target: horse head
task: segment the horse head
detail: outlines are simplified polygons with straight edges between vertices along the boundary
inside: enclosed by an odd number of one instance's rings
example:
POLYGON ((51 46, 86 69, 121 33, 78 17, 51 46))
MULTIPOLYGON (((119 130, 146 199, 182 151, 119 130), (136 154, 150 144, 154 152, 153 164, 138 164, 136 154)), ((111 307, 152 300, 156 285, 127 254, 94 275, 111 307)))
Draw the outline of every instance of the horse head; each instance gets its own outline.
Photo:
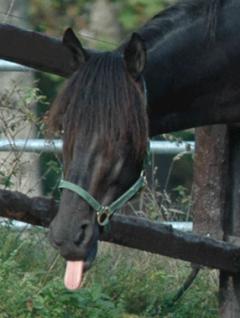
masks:
MULTIPOLYGON (((112 52, 90 53, 85 50, 70 28, 64 34, 63 42, 72 53, 78 68, 65 85, 55 101, 50 111, 48 122, 50 129, 62 131, 63 141, 63 153, 64 181, 81 188, 102 206, 108 206, 130 188, 140 176, 147 147, 148 129, 145 89, 144 80, 142 74, 146 60, 146 51, 143 42, 138 34, 133 34, 130 40, 121 49, 112 52)), ((50 240, 68 262, 68 269, 66 275, 66 286, 75 290, 81 283, 82 272, 90 266, 96 254, 98 237, 100 227, 97 221, 97 214, 93 207, 88 200, 71 189, 63 187, 58 213, 50 225, 50 240)))

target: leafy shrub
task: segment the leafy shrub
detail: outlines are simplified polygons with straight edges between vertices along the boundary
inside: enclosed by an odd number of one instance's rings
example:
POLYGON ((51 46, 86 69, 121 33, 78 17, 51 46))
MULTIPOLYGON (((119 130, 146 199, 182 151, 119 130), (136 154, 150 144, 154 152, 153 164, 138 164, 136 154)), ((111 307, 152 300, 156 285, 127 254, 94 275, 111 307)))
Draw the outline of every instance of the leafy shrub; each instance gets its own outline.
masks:
POLYGON ((212 318, 217 317, 217 302, 216 293, 217 285, 215 272, 202 271, 194 284, 177 303, 172 304, 172 300, 177 290, 182 284, 191 269, 186 263, 137 251, 108 244, 101 244, 98 257, 96 263, 86 275, 83 289, 74 293, 67 291, 63 286, 64 262, 50 246, 45 238, 46 234, 42 229, 36 228, 31 230, 19 231, 14 230, 11 225, 0 228, 0 314, 0 318, 79 318, 138 318, 163 317, 186 318, 191 317, 212 318))

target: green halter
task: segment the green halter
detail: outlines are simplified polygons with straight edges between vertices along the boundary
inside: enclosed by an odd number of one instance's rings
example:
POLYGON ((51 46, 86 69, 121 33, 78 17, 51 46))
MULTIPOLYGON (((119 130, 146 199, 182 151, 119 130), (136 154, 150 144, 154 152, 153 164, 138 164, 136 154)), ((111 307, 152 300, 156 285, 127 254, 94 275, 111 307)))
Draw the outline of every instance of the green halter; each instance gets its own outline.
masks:
POLYGON ((68 181, 62 180, 60 181, 59 188, 67 189, 76 193, 88 203, 97 213, 97 220, 100 226, 105 226, 109 221, 110 217, 114 214, 116 210, 118 210, 124 206, 137 192, 142 189, 145 184, 145 177, 142 170, 141 175, 137 181, 123 194, 117 199, 108 206, 105 206, 101 204, 88 192, 81 187, 68 181))
MULTIPOLYGON (((146 178, 144 174, 144 170, 142 170, 140 176, 136 182, 124 193, 117 199, 109 205, 105 206, 100 203, 88 192, 80 186, 75 184, 68 181, 62 180, 60 181, 59 188, 69 190, 76 193, 83 199, 96 211, 98 224, 101 226, 107 225, 111 216, 118 210, 122 208, 131 198, 143 188, 146 183, 146 178)), ((148 146, 147 155, 144 161, 144 168, 148 164, 149 160, 150 152, 150 146, 148 146)))

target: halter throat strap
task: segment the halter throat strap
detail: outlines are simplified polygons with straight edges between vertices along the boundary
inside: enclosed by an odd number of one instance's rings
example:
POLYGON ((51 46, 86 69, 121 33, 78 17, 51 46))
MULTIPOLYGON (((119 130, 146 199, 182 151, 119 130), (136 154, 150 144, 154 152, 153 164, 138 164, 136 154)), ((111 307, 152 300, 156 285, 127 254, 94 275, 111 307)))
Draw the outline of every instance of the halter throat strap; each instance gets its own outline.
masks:
POLYGON ((117 199, 109 205, 105 206, 100 203, 88 192, 80 186, 75 184, 68 181, 62 180, 60 181, 59 188, 69 190, 79 195, 83 199, 96 211, 98 224, 101 226, 105 226, 109 221, 110 217, 118 210, 122 208, 130 199, 144 187, 146 178, 145 179, 144 170, 142 170, 141 174, 137 181, 124 193, 117 199))

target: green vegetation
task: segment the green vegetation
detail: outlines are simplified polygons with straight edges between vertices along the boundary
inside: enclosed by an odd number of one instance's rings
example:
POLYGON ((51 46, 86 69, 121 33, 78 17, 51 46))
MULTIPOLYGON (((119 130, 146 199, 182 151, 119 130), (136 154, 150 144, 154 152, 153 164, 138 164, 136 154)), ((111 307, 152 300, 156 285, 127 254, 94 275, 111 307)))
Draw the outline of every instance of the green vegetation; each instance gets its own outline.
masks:
POLYGON ((96 263, 86 275, 83 289, 75 293, 69 292, 63 287, 64 262, 53 249, 49 246, 45 230, 37 228, 31 230, 15 231, 10 224, 5 227, 0 227, 0 257, 1 261, 0 274, 0 318, 6 318, 103 318, 141 318, 159 317, 190 318, 218 318, 216 293, 217 287, 216 271, 202 271, 193 285, 176 304, 172 304, 171 300, 191 269, 188 264, 178 261, 108 244, 101 244, 96 263))
POLYGON ((120 15, 120 21, 124 29, 130 32, 140 25, 144 24, 147 20, 148 19, 155 15, 163 9, 164 9, 169 1, 163 0, 165 1, 154 0, 150 1, 146 0, 125 0, 123 1, 122 2, 122 8, 123 8, 120 15))
MULTIPOLYGON (((57 34, 61 34, 66 27, 70 26, 76 29, 83 29, 88 27, 90 9, 95 0, 56 0, 52 1, 42 0, 31 0, 29 3, 29 18, 32 24, 38 31, 45 32, 56 35, 57 34)), ((145 0, 110 0, 109 3, 117 8, 118 14, 118 21, 121 25, 123 34, 134 31, 140 25, 146 22, 150 18, 159 12, 168 5, 172 1, 168 0, 151 0, 153 1, 145 0)))

